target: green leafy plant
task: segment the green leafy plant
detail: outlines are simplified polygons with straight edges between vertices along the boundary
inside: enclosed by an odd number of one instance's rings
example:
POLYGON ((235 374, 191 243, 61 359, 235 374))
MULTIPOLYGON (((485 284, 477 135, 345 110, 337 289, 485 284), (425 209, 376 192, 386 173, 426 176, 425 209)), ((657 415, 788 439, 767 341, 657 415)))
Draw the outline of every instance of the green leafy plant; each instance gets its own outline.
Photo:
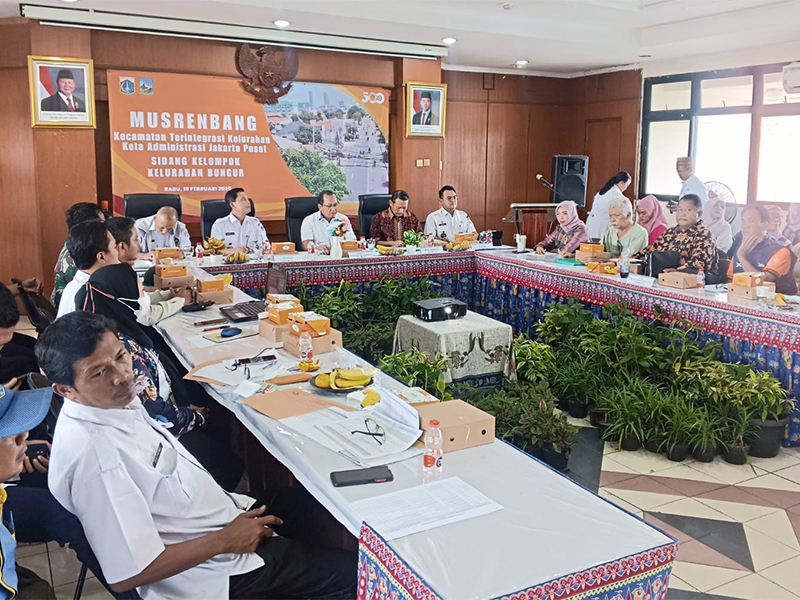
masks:
POLYGON ((577 434, 579 428, 569 423, 565 415, 547 404, 544 400, 539 403, 526 406, 523 412, 519 426, 516 428, 516 432, 522 435, 530 445, 546 450, 551 450, 557 453, 568 454, 577 434))
POLYGON ((613 440, 620 444, 623 437, 630 435, 634 436, 641 441, 645 441, 644 425, 647 414, 647 406, 642 400, 642 389, 647 385, 642 380, 625 373, 618 373, 614 387, 606 388, 602 395, 602 404, 606 408, 608 424, 603 435, 604 439, 613 440))
POLYGON ((422 233, 410 230, 403 231, 403 241, 405 245, 410 246, 419 246, 421 242, 422 238, 422 233))
POLYGON ((544 317, 537 329, 539 339, 555 349, 562 345, 575 345, 588 325, 596 320, 592 312, 582 307, 576 299, 570 298, 566 304, 555 304, 546 312, 544 317))
POLYGON ((329 318, 331 322, 331 326, 337 329, 352 329, 358 327, 362 322, 362 307, 355 289, 357 284, 342 280, 338 285, 328 290, 313 302, 313 310, 329 318))
POLYGON ((562 352, 555 356, 556 361, 550 379, 552 388, 555 395, 562 400, 575 402, 586 403, 593 399, 602 387, 601 381, 602 377, 601 365, 590 356, 572 354, 566 355, 562 352))
POLYGON ((752 369, 734 382, 731 392, 733 401, 741 403, 749 417, 763 421, 772 420, 779 420, 787 416, 795 408, 795 401, 788 398, 786 391, 782 388, 780 382, 767 372, 752 369))
POLYGON ((342 331, 344 347, 373 364, 377 364, 382 358, 392 352, 395 329, 394 323, 382 323, 378 322, 362 328, 342 331))
POLYGON ((541 381, 550 382, 556 370, 556 357, 550 346, 544 343, 534 341, 522 334, 513 340, 512 349, 517 376, 524 381, 533 383, 541 381))
POLYGON ((687 438, 687 441, 693 450, 697 450, 702 451, 710 447, 715 447, 722 439, 722 435, 725 421, 720 415, 711 412, 705 408, 698 408, 695 414, 696 418, 687 438))
POLYGON ((390 354, 380 359, 379 368, 383 371, 409 386, 414 387, 420 387, 444 401, 452 399, 452 395, 446 392, 446 384, 444 374, 448 367, 448 359, 437 353, 433 359, 417 348, 413 348, 409 351, 390 354))
POLYGON ((700 414, 700 410, 694 407, 691 403, 680 397, 673 395, 670 398, 670 403, 667 415, 666 440, 666 445, 670 452, 679 444, 688 444, 700 414))

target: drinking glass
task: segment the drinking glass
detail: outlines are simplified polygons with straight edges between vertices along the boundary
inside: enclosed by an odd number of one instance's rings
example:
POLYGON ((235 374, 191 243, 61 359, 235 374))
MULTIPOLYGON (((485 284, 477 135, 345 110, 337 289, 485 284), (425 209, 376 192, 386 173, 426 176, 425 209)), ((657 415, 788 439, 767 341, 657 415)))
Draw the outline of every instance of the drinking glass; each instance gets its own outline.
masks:
POLYGON ((193 248, 190 246, 185 246, 181 248, 181 249, 184 259, 188 259, 192 257, 193 253, 193 248))

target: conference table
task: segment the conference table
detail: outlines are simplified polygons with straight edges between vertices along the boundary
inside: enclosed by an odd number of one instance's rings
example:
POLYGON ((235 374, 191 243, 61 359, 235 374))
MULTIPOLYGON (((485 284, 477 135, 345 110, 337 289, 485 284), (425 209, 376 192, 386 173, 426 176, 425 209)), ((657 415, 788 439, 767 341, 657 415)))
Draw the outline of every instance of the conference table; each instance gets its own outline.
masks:
MULTIPOLYGON (((358 501, 422 485, 421 455, 390 464, 394 477, 393 482, 335 489, 329 479, 330 472, 357 468, 354 463, 300 432, 253 409, 235 393, 233 385, 203 384, 211 395, 232 412, 269 452, 291 471, 294 476, 359 542, 359 599, 385 598, 474 600, 485 598, 664 598, 678 545, 674 539, 502 441, 444 454, 444 478, 458 478, 503 507, 497 511, 387 541, 360 512, 358 501)), ((200 313, 180 313, 161 322, 158 327, 188 370, 202 363, 230 357, 251 357, 263 351, 270 343, 259 335, 216 345, 200 342, 193 322, 212 317, 211 309, 200 313)), ((323 370, 365 362, 344 349, 319 356, 323 370)), ((402 392, 406 386, 379 372, 375 382, 389 390, 402 392)), ((298 359, 278 348, 279 363, 287 368, 296 364, 298 359)), ((293 386, 318 396, 327 394, 306 382, 293 386)), ((236 302, 248 297, 235 289, 236 302)), ((342 402, 341 395, 327 398, 342 402)))
MULTIPOLYGON (((253 297, 264 297, 269 273, 277 291, 291 291, 301 285, 309 286, 312 293, 322 293, 325 287, 344 280, 356 282, 360 291, 368 293, 370 285, 383 276, 429 277, 439 284, 442 295, 457 298, 467 303, 470 310, 511 325, 516 333, 533 334, 538 321, 553 304, 576 298, 600 317, 604 304, 624 300, 635 314, 644 318, 654 318, 659 309, 669 317, 686 319, 701 328, 703 337, 721 343, 723 361, 754 364, 758 369, 771 371, 795 399, 800 388, 800 311, 774 311, 746 299, 728 299, 724 286, 707 286, 703 291, 668 288, 649 277, 631 276, 626 281, 617 276, 590 274, 585 267, 556 264, 554 255, 541 256, 531 252, 519 254, 507 247, 499 248, 477 244, 474 250, 463 252, 445 252, 439 246, 397 256, 380 256, 375 252, 354 252, 347 258, 332 260, 328 257, 303 253, 276 256, 275 262, 204 268, 211 273, 231 272, 235 284, 253 297)), ((791 414, 786 444, 800 446, 800 410, 791 414)))

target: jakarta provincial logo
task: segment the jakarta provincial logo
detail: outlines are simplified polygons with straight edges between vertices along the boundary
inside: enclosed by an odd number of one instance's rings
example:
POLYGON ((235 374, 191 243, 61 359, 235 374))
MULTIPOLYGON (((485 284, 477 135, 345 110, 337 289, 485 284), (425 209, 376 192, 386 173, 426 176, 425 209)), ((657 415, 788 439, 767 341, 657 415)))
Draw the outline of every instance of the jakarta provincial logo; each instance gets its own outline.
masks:
POLYGON ((149 95, 153 94, 153 78, 140 78, 139 83, 139 90, 141 94, 145 95, 149 95))
POLYGON ((135 93, 135 85, 134 78, 130 77, 120 77, 120 90, 122 94, 130 95, 135 93))

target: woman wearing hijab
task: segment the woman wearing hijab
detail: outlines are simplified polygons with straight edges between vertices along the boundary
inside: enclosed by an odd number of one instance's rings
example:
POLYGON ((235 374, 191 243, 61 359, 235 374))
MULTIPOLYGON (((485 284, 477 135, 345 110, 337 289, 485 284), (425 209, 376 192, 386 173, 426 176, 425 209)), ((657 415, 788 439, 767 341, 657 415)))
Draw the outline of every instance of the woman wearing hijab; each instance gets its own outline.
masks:
POLYGON ((716 245, 719 250, 727 254, 733 244, 733 237, 731 225, 725 219, 726 203, 719 197, 717 196, 710 199, 705 206, 703 213, 703 225, 712 233, 716 245))
POLYGON ((608 215, 608 206, 610 201, 616 198, 625 197, 623 193, 631 183, 631 176, 626 172, 619 172, 605 183, 605 184, 595 196, 593 200, 592 208, 588 216, 586 225, 590 236, 594 239, 601 239, 605 233, 611 226, 611 222, 608 215))
POLYGON ((646 229, 648 233, 648 245, 653 244, 668 228, 668 224, 662 208, 661 204, 656 197, 652 195, 648 195, 637 202, 636 209, 638 219, 637 223, 646 229))
POLYGON ((591 240, 585 225, 580 219, 577 213, 577 207, 574 201, 564 201, 556 206, 556 217, 558 224, 554 230, 542 241, 538 243, 535 249, 537 254, 543 254, 547 251, 557 251, 561 258, 572 256, 582 243, 590 242, 591 240))
POLYGON ((186 372, 156 330, 140 324, 137 320, 147 313, 146 304, 138 295, 138 276, 126 262, 97 270, 76 296, 76 308, 105 316, 115 322, 121 339, 132 356, 137 393, 149 415, 173 433, 224 489, 232 492, 241 478, 243 467, 239 458, 224 445, 200 430, 207 422, 209 409, 195 405, 208 402, 207 393, 195 382, 188 382, 181 379, 186 372), (170 352, 162 353, 159 348, 160 344, 170 352))

